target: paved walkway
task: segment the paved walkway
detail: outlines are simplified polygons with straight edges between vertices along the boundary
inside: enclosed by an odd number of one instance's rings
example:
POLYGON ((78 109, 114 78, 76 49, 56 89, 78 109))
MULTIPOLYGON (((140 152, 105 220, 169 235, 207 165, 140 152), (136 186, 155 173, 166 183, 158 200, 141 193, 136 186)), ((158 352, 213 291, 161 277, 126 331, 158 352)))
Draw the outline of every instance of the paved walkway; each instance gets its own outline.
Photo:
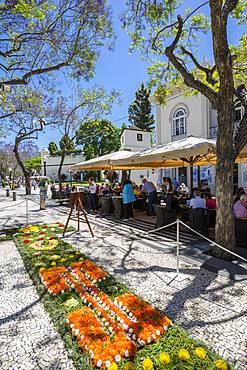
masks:
POLYGON ((59 334, 55 331, 49 318, 30 279, 27 274, 21 258, 13 242, 9 241, 0 243, 0 282, 1 286, 0 293, 0 370, 73 370, 72 361, 68 358, 66 350, 59 334))
MULTIPOLYGON (((165 311, 174 321, 188 330, 193 337, 203 340, 220 355, 234 364, 236 369, 247 369, 247 286, 244 282, 246 278, 246 270, 239 265, 238 282, 205 269, 204 264, 198 266, 191 262, 181 261, 179 277, 175 279, 176 261, 174 254, 174 242, 167 240, 162 241, 156 238, 148 240, 139 240, 132 228, 125 226, 114 227, 112 222, 104 219, 102 220, 91 217, 96 237, 92 239, 89 234, 86 225, 82 226, 82 231, 65 238, 71 243, 98 263, 137 293, 165 311)), ((29 201, 31 222, 48 222, 52 220, 59 220, 65 222, 66 214, 63 207, 52 207, 51 201, 48 211, 38 212, 38 204, 29 201)), ((14 224, 6 209, 0 221, 0 230, 2 221, 8 219, 8 226, 14 224)), ((24 209, 16 209, 16 213, 25 214, 24 209)), ((207 258, 207 267, 210 262, 207 258)))

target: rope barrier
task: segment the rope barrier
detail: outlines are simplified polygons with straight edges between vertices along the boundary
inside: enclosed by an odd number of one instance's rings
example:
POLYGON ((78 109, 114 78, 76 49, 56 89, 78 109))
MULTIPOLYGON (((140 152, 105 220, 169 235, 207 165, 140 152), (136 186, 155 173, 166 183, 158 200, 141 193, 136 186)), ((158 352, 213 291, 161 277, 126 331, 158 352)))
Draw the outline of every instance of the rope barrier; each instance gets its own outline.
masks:
POLYGON ((156 229, 147 232, 144 234, 148 234, 153 233, 160 230, 165 229, 178 223, 183 225, 185 227, 190 230, 194 233, 212 244, 213 244, 223 250, 246 262, 247 262, 247 259, 241 256, 236 253, 229 250, 222 246, 210 239, 198 232, 183 222, 179 219, 177 219, 177 220, 171 223, 172 224, 165 225, 156 229))

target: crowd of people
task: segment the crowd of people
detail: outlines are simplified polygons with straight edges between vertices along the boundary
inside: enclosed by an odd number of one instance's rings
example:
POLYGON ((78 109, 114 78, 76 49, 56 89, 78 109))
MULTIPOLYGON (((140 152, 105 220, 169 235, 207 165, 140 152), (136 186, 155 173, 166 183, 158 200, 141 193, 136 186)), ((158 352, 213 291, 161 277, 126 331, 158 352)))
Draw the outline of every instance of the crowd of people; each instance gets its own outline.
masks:
MULTIPOLYGON (((89 202, 88 207, 93 213, 97 213, 100 206, 100 197, 122 197, 124 219, 134 218, 133 209, 133 203, 140 198, 145 200, 148 217, 155 215, 154 205, 158 204, 163 201, 170 209, 178 207, 179 202, 181 198, 186 199, 186 205, 192 209, 198 208, 212 210, 216 209, 216 199, 212 196, 207 185, 194 191, 193 197, 189 197, 189 192, 187 187, 184 183, 180 184, 175 177, 173 181, 168 177, 164 177, 161 187, 158 190, 154 183, 144 178, 139 185, 127 179, 121 184, 116 181, 112 185, 107 178, 101 185, 96 183, 93 177, 88 178, 88 185, 87 190, 89 194, 89 202)), ((237 219, 242 218, 247 218, 247 195, 242 187, 238 189, 234 199, 234 214, 237 219)), ((40 210, 45 209, 45 201, 47 196, 48 184, 47 179, 41 179, 40 181, 32 184, 34 187, 38 186, 40 191, 40 210)), ((61 190, 68 198, 70 193, 78 190, 76 186, 70 186, 67 184, 62 186, 61 190)), ((56 189, 55 183, 50 186, 52 191, 56 189)))

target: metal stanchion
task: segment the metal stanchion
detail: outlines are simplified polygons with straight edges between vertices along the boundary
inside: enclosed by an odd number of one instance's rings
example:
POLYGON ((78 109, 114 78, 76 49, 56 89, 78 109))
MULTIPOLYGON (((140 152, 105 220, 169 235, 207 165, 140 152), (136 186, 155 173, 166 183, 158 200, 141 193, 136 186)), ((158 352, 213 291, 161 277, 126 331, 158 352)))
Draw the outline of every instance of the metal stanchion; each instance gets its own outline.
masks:
POLYGON ((30 224, 29 223, 28 207, 28 200, 26 197, 26 225, 30 224))
POLYGON ((179 225, 180 221, 181 220, 177 219, 177 246, 176 250, 177 264, 177 277, 179 274, 179 225))
POLYGON ((10 195, 10 189, 8 187, 6 190, 6 197, 9 197, 10 195))
POLYGON ((16 193, 14 190, 12 194, 13 194, 13 201, 16 201, 17 200, 16 193))

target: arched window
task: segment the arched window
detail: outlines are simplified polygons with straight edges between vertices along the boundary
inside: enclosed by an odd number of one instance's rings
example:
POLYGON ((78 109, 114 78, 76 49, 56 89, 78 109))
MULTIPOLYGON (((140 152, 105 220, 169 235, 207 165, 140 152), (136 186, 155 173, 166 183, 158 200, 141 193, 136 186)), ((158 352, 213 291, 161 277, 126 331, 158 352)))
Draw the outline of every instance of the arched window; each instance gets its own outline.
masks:
POLYGON ((183 108, 179 108, 174 112, 172 120, 172 136, 185 135, 187 130, 187 117, 186 110, 183 108))

